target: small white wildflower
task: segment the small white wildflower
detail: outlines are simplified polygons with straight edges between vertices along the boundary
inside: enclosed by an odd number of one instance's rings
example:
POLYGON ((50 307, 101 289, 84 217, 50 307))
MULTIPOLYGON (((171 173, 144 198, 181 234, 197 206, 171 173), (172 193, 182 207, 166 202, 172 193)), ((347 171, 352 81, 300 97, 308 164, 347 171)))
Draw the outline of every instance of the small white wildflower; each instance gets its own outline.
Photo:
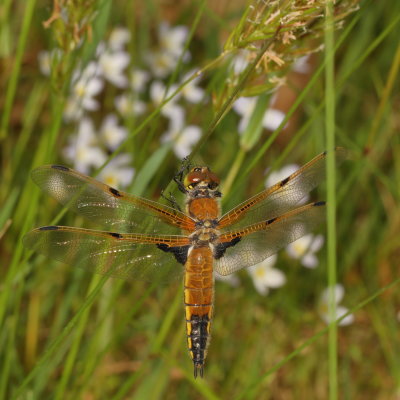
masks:
POLYGON ((110 186, 115 187, 127 187, 132 181, 134 176, 135 170, 131 167, 132 159, 129 154, 120 154, 110 161, 102 171, 99 175, 99 179, 103 182, 110 186))
MULTIPOLYGON (((319 314, 324 321, 328 324, 339 319, 348 312, 348 308, 338 305, 342 300, 344 296, 344 287, 340 284, 336 284, 333 288, 327 288, 322 292, 318 307, 319 314), (330 294, 331 290, 329 289, 333 289, 334 301, 336 305, 336 313, 333 319, 329 312, 330 294)), ((349 314, 339 324, 340 326, 344 326, 354 323, 354 314, 349 314)))
POLYGON ((127 94, 123 94, 115 97, 114 102, 115 106, 118 111, 123 117, 127 117, 139 115, 143 114, 146 110, 146 104, 139 100, 134 98, 134 96, 127 94))
POLYGON ((276 254, 259 263, 248 268, 247 270, 251 277, 252 277, 253 283, 258 293, 264 296, 268 293, 270 288, 277 288, 283 286, 286 282, 286 278, 284 274, 281 270, 274 268, 274 266, 277 260, 277 256, 276 254))
POLYGON ((77 121, 81 119, 83 117, 84 113, 84 109, 82 108, 82 104, 80 103, 76 97, 69 97, 66 102, 64 108, 63 113, 63 117, 66 122, 77 121))
MULTIPOLYGON (((238 130, 239 133, 243 133, 247 127, 256 106, 259 97, 240 97, 235 101, 233 105, 233 109, 242 117, 239 123, 238 130)), ((272 108, 268 108, 265 113, 263 119, 262 126, 267 129, 271 130, 275 130, 280 125, 286 115, 281 111, 272 108)))
POLYGON ((239 277, 235 274, 225 275, 220 275, 218 272, 214 271, 214 276, 216 280, 226 283, 232 287, 236 287, 240 286, 240 281, 239 277))
POLYGON ((175 109, 176 118, 171 118, 169 128, 161 137, 161 142, 164 143, 173 142, 173 149, 175 153, 178 158, 183 158, 189 155, 194 145, 197 143, 201 136, 201 129, 197 126, 191 125, 184 127, 183 122, 182 112, 179 111, 180 108, 176 106, 175 109))
POLYGON ((48 76, 51 74, 51 70, 52 64, 55 60, 57 61, 61 60, 61 58, 63 54, 61 49, 54 49, 50 52, 44 50, 39 52, 38 57, 39 70, 43 75, 48 76))
POLYGON ((128 134, 127 129, 122 126, 119 126, 117 117, 113 114, 109 114, 104 120, 102 126, 100 130, 100 136, 107 148, 111 150, 115 150, 126 138, 128 134))
POLYGON ((297 59, 296 59, 292 67, 293 71, 300 73, 305 74, 309 73, 311 70, 311 65, 309 64, 310 58, 309 54, 304 56, 297 59))
MULTIPOLYGON (((150 98, 153 102, 156 107, 158 106, 167 98, 173 93, 174 93, 177 87, 176 85, 171 85, 166 94, 166 88, 164 84, 160 81, 157 80, 151 83, 150 90, 150 98)), ((180 93, 179 93, 167 103, 163 107, 160 113, 168 117, 171 113, 171 109, 176 107, 175 103, 180 98, 180 93)))
POLYGON ((159 35, 160 45, 163 50, 177 57, 178 57, 183 53, 185 43, 187 39, 189 33, 189 29, 185 26, 180 26, 172 27, 166 22, 162 22, 159 27, 159 35))
POLYGON ((158 78, 164 78, 174 70, 178 62, 178 58, 174 55, 164 51, 158 50, 160 51, 152 51, 146 54, 145 57, 154 76, 158 78))
POLYGON ((287 254, 292 258, 296 259, 300 259, 302 265, 308 268, 316 268, 318 265, 318 259, 315 253, 320 250, 324 243, 324 239, 323 235, 318 235, 308 234, 295 241, 289 244, 286 248, 287 254))
POLYGON ((248 50, 245 49, 241 50, 233 57, 231 62, 231 66, 235 75, 238 75, 244 71, 247 67, 248 66, 252 56, 253 52, 252 52, 248 50))
POLYGON ((122 50, 110 52, 108 49, 100 54, 99 59, 99 63, 103 75, 108 81, 114 85, 119 88, 124 88, 128 86, 128 80, 124 73, 124 69, 128 66, 130 61, 130 57, 128 53, 122 50))
POLYGON ((234 103, 232 107, 238 114, 242 117, 239 123, 238 130, 239 133, 243 133, 246 128, 248 124, 257 102, 257 97, 239 97, 234 103))
POLYGON ((93 123, 87 116, 80 121, 77 134, 70 137, 70 142, 63 152, 65 157, 74 164, 74 168, 83 173, 88 174, 91 167, 100 167, 105 161, 107 157, 104 151, 98 147, 98 141, 93 123))
POLYGON ((51 57, 49 52, 47 51, 40 51, 38 54, 38 59, 39 69, 42 74, 46 76, 49 76, 51 72, 51 57))
POLYGON ((73 74, 72 83, 72 95, 70 99, 71 103, 75 103, 75 108, 81 108, 92 111, 97 110, 99 106, 98 102, 94 98, 102 89, 104 84, 99 74, 100 72, 99 67, 95 62, 90 62, 82 72, 77 71, 73 74))
MULTIPOLYGON (((201 102, 201 101, 204 97, 204 91, 201 87, 197 86, 200 80, 200 76, 198 76, 195 78, 182 88, 181 92, 180 92, 185 99, 190 102, 195 104, 201 102)), ((190 78, 197 71, 195 70, 191 70, 191 71, 184 75, 182 81, 183 82, 184 82, 190 78)))
POLYGON ((131 33, 130 32, 127 28, 121 27, 117 27, 112 30, 108 43, 111 50, 116 51, 122 50, 126 44, 130 41, 131 37, 131 33))
POLYGON ((268 108, 265 113, 263 120, 263 127, 272 131, 276 130, 280 125, 284 119, 285 117, 285 113, 279 110, 271 108, 268 108))
MULTIPOLYGON (((293 173, 299 169, 299 166, 296 164, 289 164, 279 169, 281 170, 271 172, 268 176, 265 182, 265 187, 270 187, 279 182, 290 176, 293 173)), ((309 196, 308 192, 304 192, 304 194, 302 198, 297 204, 299 205, 304 204, 309 200, 309 196)), ((280 199, 280 201, 284 201, 284 199, 280 199)), ((301 188, 297 189, 301 191, 301 188)))
POLYGON ((130 74, 130 85, 131 87, 134 92, 138 92, 140 93, 144 91, 146 85, 150 78, 150 74, 146 71, 138 69, 133 69, 130 74))
MULTIPOLYGON (((151 70, 156 77, 163 78, 165 77, 174 70, 184 50, 184 45, 188 35, 188 27, 182 26, 170 27, 168 23, 164 22, 159 25, 158 37, 160 45, 159 49, 148 53, 145 58, 146 58, 151 70)), ((183 55, 182 60, 186 63, 190 58, 190 54, 187 52, 183 55)))
POLYGON ((265 182, 265 186, 268 187, 272 186, 277 183, 286 178, 299 169, 299 166, 296 164, 289 164, 279 169, 281 170, 271 172, 265 182))

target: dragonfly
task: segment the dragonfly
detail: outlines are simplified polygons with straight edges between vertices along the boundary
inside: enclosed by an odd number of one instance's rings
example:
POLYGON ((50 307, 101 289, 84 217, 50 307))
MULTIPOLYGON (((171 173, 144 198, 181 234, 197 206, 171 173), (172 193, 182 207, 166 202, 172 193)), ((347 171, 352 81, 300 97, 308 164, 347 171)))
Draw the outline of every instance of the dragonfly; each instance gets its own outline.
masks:
MULTIPOLYGON (((220 208, 220 179, 207 166, 183 167, 173 179, 186 197, 184 212, 176 205, 169 206, 141 197, 132 195, 109 186, 65 166, 55 165, 42 166, 32 171, 32 179, 40 188, 69 209, 92 221, 104 226, 105 231, 63 226, 44 226, 33 230, 24 237, 25 246, 57 260, 98 273, 124 279, 168 282, 183 276, 184 305, 188 351, 194 365, 194 377, 203 376, 204 366, 211 335, 211 328, 214 305, 214 271, 225 276, 259 263, 314 229, 324 220, 326 202, 320 201, 302 204, 302 199, 324 179, 326 156, 325 151, 284 179, 250 198, 222 215, 220 208)), ((337 147, 334 151, 337 164, 347 158, 347 150, 337 147)))

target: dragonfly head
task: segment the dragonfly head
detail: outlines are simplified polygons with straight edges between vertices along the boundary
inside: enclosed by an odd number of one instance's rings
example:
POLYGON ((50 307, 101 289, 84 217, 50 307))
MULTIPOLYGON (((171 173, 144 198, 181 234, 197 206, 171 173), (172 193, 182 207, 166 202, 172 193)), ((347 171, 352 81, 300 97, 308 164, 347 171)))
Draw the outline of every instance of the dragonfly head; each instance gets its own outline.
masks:
POLYGON ((186 189, 189 191, 196 189, 206 189, 214 191, 218 189, 220 182, 219 178, 207 167, 193 167, 185 177, 183 182, 186 189))

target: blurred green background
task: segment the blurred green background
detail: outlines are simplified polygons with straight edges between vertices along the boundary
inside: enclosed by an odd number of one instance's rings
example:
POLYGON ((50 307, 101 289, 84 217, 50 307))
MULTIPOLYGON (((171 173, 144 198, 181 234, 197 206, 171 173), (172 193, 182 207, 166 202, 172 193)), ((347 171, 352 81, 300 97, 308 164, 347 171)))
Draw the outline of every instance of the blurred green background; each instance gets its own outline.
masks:
MULTIPOLYGON (((0 210, 0 398, 37 399, 239 399, 395 399, 400 397, 400 310, 399 281, 400 209, 399 67, 400 59, 400 2, 361 1, 357 11, 353 2, 338 2, 337 19, 348 14, 335 32, 335 47, 324 48, 335 52, 334 91, 327 92, 324 51, 314 51, 324 44, 323 17, 318 17, 319 2, 254 2, 251 10, 241 2, 74 1, 3 1, 0 7, 0 147, 1 151, 0 210), (286 284, 262 296, 250 275, 242 270, 232 282, 216 282, 213 334, 203 380, 193 378, 192 363, 186 351, 181 282, 166 286, 142 282, 127 282, 103 278, 24 250, 21 239, 33 227, 54 224, 90 227, 95 226, 67 211, 39 190, 30 179, 30 170, 40 165, 52 163, 68 165, 132 193, 158 201, 162 189, 173 190, 171 179, 180 166, 181 153, 193 151, 194 160, 209 165, 222 179, 224 211, 263 189, 267 174, 291 163, 302 165, 327 148, 325 130, 334 132, 336 144, 348 148, 352 158, 337 168, 336 202, 337 282, 346 290, 341 302, 354 316, 351 324, 337 327, 337 347, 329 339, 327 325, 321 317, 321 294, 327 286, 327 252, 325 244, 316 254, 318 267, 304 269, 301 259, 292 259, 285 250, 279 253, 275 266, 286 275, 286 284), (278 42, 274 36, 279 21, 272 12, 277 3, 301 13, 310 12, 313 18, 302 27, 304 34, 278 42), (233 69, 232 58, 244 54, 250 66, 267 39, 271 50, 248 76, 233 69), (240 93, 259 97, 246 113, 230 106, 240 93), (180 86, 194 69, 205 72, 189 94, 180 86), (177 87, 180 98, 160 107, 167 87, 170 94, 177 87), (326 125, 326 99, 335 106, 335 121, 326 125), (266 108, 279 110, 278 118, 262 122, 266 108), (101 66, 101 71, 82 81, 91 65, 101 66), (250 128, 240 134, 242 118, 250 118, 250 128), (107 131, 104 120, 112 113, 117 120, 107 120, 116 130, 107 131), (310 52, 302 69, 299 59, 310 52), (111 166, 98 172, 103 163, 110 161, 111 166), (338 369, 332 357, 332 351, 337 354, 338 369)), ((297 28, 288 15, 280 20, 289 33, 297 28)), ((326 199, 326 190, 322 184, 311 200, 326 199)), ((326 237, 324 224, 317 233, 326 237)))

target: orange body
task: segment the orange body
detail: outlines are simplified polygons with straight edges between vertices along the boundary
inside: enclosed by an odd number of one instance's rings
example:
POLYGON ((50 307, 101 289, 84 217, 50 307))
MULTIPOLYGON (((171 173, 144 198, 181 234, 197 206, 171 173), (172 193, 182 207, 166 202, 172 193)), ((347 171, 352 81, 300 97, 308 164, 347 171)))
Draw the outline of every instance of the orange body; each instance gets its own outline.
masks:
POLYGON ((198 248, 193 248, 188 255, 188 259, 185 265, 184 286, 184 295, 187 341, 190 355, 196 367, 200 369, 202 375, 202 367, 206 357, 207 349, 210 339, 210 331, 213 308, 214 289, 213 266, 213 255, 210 247, 200 247, 198 248))

